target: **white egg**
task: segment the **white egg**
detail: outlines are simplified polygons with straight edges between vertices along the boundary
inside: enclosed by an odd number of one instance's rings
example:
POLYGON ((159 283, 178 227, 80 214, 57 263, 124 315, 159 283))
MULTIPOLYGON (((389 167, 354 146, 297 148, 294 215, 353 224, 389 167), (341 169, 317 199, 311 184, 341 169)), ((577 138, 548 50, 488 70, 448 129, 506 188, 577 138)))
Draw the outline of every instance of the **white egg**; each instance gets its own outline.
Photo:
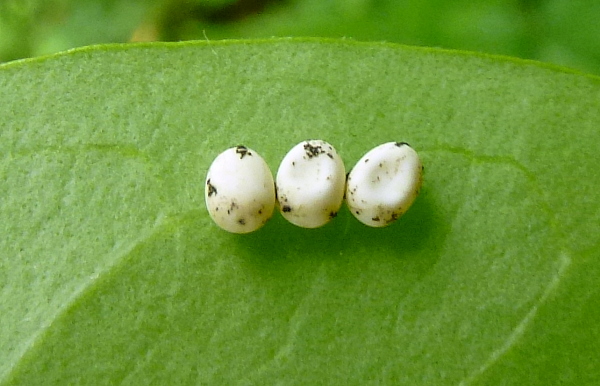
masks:
POLYGON ((324 225, 337 215, 343 201, 345 182, 345 167, 340 157, 331 144, 321 140, 309 140, 300 143, 291 149, 284 158, 279 167, 276 178, 277 198, 282 215, 290 222, 298 226, 306 228, 316 228, 324 225))
POLYGON ((348 175, 346 191, 346 202, 352 214, 361 222, 371 227, 381 227, 391 224, 407 211, 418 195, 421 187, 423 166, 417 153, 405 142, 389 142, 376 147, 368 152, 361 158, 348 175))
POLYGON ((211 217, 218 226, 227 231, 234 233, 247 233, 252 232, 260 228, 271 218, 276 201, 273 176, 268 166, 262 157, 254 151, 244 146, 238 146, 226 150, 217 156, 208 170, 205 187, 205 199, 208 211, 211 217))

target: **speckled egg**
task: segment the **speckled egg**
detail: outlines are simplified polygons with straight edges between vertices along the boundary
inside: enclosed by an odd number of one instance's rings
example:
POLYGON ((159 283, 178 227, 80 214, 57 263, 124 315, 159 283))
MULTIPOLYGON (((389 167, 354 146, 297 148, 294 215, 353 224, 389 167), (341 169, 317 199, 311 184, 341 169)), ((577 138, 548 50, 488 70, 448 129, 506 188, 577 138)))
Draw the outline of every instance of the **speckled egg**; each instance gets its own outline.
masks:
POLYGON ((345 182, 345 169, 342 159, 332 145, 322 140, 307 140, 293 147, 283 159, 279 167, 276 178, 277 198, 281 214, 291 223, 304 228, 316 228, 324 225, 337 215, 343 201, 345 182))
POLYGON ((422 184, 422 174, 423 168, 420 158, 414 149, 404 142, 390 142, 378 146, 372 149, 361 158, 348 175, 346 187, 346 202, 352 214, 361 222, 371 227, 382 227, 391 224, 408 210, 418 195, 422 184))
POLYGON ((275 205, 275 190, 273 176, 268 166, 262 157, 253 150, 241 145, 226 150, 217 156, 208 170, 205 186, 205 201, 210 216, 218 226, 229 232, 236 233, 250 233, 260 228, 271 218, 275 205))

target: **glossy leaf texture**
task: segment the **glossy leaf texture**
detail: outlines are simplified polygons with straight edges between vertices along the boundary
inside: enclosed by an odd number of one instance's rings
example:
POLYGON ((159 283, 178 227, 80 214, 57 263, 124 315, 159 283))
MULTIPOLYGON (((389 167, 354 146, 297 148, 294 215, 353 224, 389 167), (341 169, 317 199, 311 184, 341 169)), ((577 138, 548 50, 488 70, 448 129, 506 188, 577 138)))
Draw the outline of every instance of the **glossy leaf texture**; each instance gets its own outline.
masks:
POLYGON ((600 78, 530 62, 467 53, 347 41, 282 39, 278 40, 99 46, 0 66, 0 384, 156 383, 247 384, 593 384, 599 380, 599 345, 600 209, 597 192, 600 185, 600 78), (229 147, 244 144, 261 153, 273 172, 292 145, 312 137, 334 144, 349 169, 367 150, 387 141, 406 141, 420 153, 425 167, 424 186, 415 204, 395 225, 382 229, 366 228, 344 210, 326 227, 310 230, 293 227, 277 214, 261 231, 247 235, 227 234, 211 222, 203 202, 204 176, 214 156, 229 147))

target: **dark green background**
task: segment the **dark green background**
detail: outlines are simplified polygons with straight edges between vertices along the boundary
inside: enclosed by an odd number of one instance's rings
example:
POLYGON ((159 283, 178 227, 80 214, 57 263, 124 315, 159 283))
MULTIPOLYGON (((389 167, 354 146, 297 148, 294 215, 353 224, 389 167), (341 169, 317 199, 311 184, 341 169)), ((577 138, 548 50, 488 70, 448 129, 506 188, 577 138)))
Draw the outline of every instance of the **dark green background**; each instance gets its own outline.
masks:
POLYGON ((564 65, 595 74, 600 73, 600 2, 593 0, 457 0, 453 1, 433 0, 213 0, 1 0, 0 5, 0 61, 36 56, 91 44, 140 40, 174 41, 196 39, 251 38, 281 36, 343 37, 364 41, 385 41, 415 45, 432 46, 507 55, 564 65))

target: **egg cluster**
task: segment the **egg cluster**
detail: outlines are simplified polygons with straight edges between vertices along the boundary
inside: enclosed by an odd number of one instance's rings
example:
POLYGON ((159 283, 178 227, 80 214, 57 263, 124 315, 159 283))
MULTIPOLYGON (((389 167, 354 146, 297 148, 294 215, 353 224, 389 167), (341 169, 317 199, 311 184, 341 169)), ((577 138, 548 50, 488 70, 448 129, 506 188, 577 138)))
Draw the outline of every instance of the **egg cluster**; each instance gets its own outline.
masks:
POLYGON ((293 147, 282 160, 274 180, 267 164, 257 152, 244 146, 230 148, 218 155, 208 170, 205 187, 205 200, 209 214, 218 226, 231 233, 248 233, 259 229, 270 219, 277 204, 282 216, 294 225, 306 228, 316 228, 324 225, 336 216, 345 197, 350 212, 361 222, 371 227, 381 227, 391 224, 407 211, 419 193, 422 182, 422 164, 417 153, 406 142, 389 142, 378 146, 367 152, 347 175, 342 159, 333 146, 323 140, 306 140, 293 147))

